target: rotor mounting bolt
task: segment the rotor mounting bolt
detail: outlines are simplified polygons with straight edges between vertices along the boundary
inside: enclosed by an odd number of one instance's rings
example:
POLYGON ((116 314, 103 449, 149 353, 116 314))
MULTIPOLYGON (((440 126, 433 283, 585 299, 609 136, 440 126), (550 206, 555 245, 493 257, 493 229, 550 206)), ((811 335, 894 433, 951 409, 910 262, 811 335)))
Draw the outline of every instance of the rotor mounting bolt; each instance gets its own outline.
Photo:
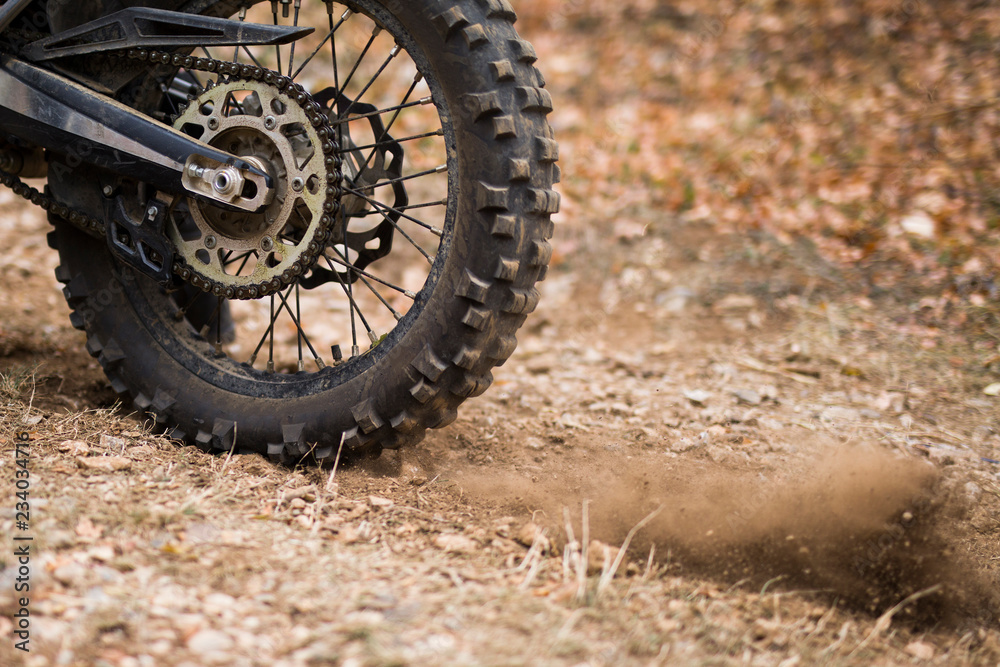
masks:
POLYGON ((277 121, 275 117, 269 115, 264 118, 264 125, 265 129, 269 130, 274 130, 277 125, 277 121))
POLYGON ((217 241, 216 237, 212 235, 207 235, 204 241, 205 247, 209 249, 213 249, 217 246, 217 241))
POLYGON ((207 124, 208 128, 213 131, 218 129, 220 124, 219 119, 213 116, 208 119, 207 124))
POLYGON ((292 180, 291 184, 294 191, 299 192, 303 190, 304 186, 304 181, 301 177, 297 177, 292 180))
POLYGON ((261 249, 265 252, 269 252, 273 249, 274 245, 272 238, 266 236, 261 240, 260 245, 261 249))

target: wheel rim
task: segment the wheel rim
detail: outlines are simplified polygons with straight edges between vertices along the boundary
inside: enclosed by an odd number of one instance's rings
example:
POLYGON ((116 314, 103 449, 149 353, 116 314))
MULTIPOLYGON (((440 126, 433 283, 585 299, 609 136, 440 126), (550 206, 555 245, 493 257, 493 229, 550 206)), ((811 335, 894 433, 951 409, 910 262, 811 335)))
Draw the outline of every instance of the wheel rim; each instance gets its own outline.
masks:
MULTIPOLYGON (((446 148, 453 129, 438 111, 442 95, 424 56, 396 21, 359 5, 325 4, 311 13, 278 2, 278 14, 270 12, 270 3, 260 3, 237 17, 245 21, 300 25, 320 15, 327 26, 293 46, 231 51, 225 57, 291 74, 327 108, 342 151, 344 182, 337 233, 311 271, 297 284, 276 295, 250 302, 231 302, 209 295, 174 294, 168 305, 170 335, 186 349, 176 357, 195 371, 206 363, 255 381, 297 383, 335 368, 349 378, 378 359, 401 338, 430 296, 445 260, 455 219, 455 155, 446 148), (235 340, 230 342, 226 308, 231 308, 235 340)), ((187 97, 202 95, 209 82, 203 75, 182 70, 168 86, 165 111, 180 117, 187 97)), ((202 211, 190 219, 203 231, 221 227, 202 211)), ((155 290, 148 286, 143 288, 147 300, 156 301, 155 290)), ((203 54, 223 60, 218 49, 203 54)), ((223 135, 224 127, 210 136, 223 135)))

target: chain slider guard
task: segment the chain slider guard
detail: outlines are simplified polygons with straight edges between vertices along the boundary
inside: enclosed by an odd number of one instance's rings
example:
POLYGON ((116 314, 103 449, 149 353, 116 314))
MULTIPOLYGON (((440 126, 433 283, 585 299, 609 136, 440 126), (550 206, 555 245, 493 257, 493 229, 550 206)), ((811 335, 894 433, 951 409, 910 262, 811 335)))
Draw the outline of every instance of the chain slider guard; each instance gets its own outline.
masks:
POLYGON ((106 237, 109 247, 117 259, 149 276, 165 287, 172 283, 173 277, 174 248, 164 230, 168 210, 166 204, 156 199, 150 201, 140 220, 135 220, 125 207, 123 197, 115 196, 105 200, 106 237))

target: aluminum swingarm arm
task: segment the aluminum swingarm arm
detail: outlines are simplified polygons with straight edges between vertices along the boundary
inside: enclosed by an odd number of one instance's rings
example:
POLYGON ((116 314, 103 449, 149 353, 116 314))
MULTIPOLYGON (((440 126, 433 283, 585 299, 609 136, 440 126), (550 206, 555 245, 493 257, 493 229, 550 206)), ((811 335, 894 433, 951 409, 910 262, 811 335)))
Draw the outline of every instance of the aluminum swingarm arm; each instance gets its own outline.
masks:
MULTIPOLYGON (((149 8, 131 8, 105 16, 86 24, 31 43, 17 55, 0 54, 0 125, 8 134, 61 155, 72 154, 83 161, 149 183, 166 192, 187 195, 251 212, 260 210, 273 196, 273 183, 265 172, 241 159, 207 145, 64 76, 29 62, 86 56, 129 49, 156 49, 188 51, 203 45, 267 45, 288 43, 312 32, 312 28, 261 25, 149 8), (217 177, 227 182, 252 183, 245 193, 222 192, 212 184, 217 177)), ((6 29, 29 4, 23 0, 9 0, 0 6, 0 32, 6 29)))
POLYGON ((233 174, 257 185, 251 197, 224 200, 226 204, 243 210, 256 211, 264 205, 272 187, 271 179, 264 172, 243 160, 207 145, 126 106, 66 78, 12 56, 0 55, 0 126, 10 135, 60 154, 73 154, 85 162, 150 183, 165 191, 215 200, 209 193, 189 191, 182 182, 187 166, 193 164, 226 167, 238 171, 233 174))

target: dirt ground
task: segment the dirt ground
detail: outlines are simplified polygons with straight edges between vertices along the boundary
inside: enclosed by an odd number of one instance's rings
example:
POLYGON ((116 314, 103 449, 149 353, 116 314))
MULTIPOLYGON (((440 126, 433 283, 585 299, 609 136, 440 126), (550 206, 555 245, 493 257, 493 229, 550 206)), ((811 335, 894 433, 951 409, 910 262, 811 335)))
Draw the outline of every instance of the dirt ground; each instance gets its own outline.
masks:
MULTIPOLYGON (((964 328, 938 326, 939 303, 916 288, 871 289, 870 274, 832 261, 813 247, 770 233, 735 229, 697 206, 674 212, 651 192, 671 189, 646 180, 614 210, 573 195, 599 157, 617 149, 593 142, 556 115, 554 122, 563 133, 567 195, 539 308, 519 335, 520 346, 487 394, 465 405, 454 425, 431 433, 418 448, 367 465, 328 470, 281 468, 257 456, 214 457, 158 437, 113 404, 115 397, 74 329, 54 276, 56 254, 45 246, 45 217, 0 191, 0 355, 0 482, 5 489, 0 509, 0 664, 31 665, 611 665, 1000 664, 1000 398, 983 390, 1000 379, 1000 337, 983 301, 961 302, 964 328), (30 654, 14 649, 17 569, 11 546, 23 534, 31 535, 30 654), (30 456, 31 529, 19 532, 15 522, 15 446, 22 433, 30 456)), ((527 15, 526 32, 565 74, 565 56, 581 43, 541 32, 541 9, 527 15)), ((573 120, 581 115, 577 81, 557 78, 549 84, 573 120)))
MULTIPOLYGON (((277 468, 259 457, 216 458, 151 435, 135 421, 109 410, 113 395, 73 329, 52 274, 56 258, 44 245, 45 219, 7 197, 1 198, 8 255, 3 267, 4 476, 10 487, 1 525, 6 541, 13 537, 13 457, 15 434, 28 431, 32 488, 31 654, 23 664, 309 664, 660 664, 667 662, 774 664, 996 663, 1000 658, 997 597, 1000 439, 996 398, 982 394, 991 349, 927 347, 898 323, 906 304, 869 302, 823 280, 799 291, 780 287, 809 283, 784 249, 716 235, 698 224, 648 229, 643 237, 578 250, 554 269, 516 356, 497 373, 496 387, 412 452, 336 472, 277 468), (652 513, 621 562, 614 560, 629 531, 652 513)), ((15 563, 4 555, 2 634, 10 637, 15 563)), ((25 658, 4 641, 2 662, 25 658)))

